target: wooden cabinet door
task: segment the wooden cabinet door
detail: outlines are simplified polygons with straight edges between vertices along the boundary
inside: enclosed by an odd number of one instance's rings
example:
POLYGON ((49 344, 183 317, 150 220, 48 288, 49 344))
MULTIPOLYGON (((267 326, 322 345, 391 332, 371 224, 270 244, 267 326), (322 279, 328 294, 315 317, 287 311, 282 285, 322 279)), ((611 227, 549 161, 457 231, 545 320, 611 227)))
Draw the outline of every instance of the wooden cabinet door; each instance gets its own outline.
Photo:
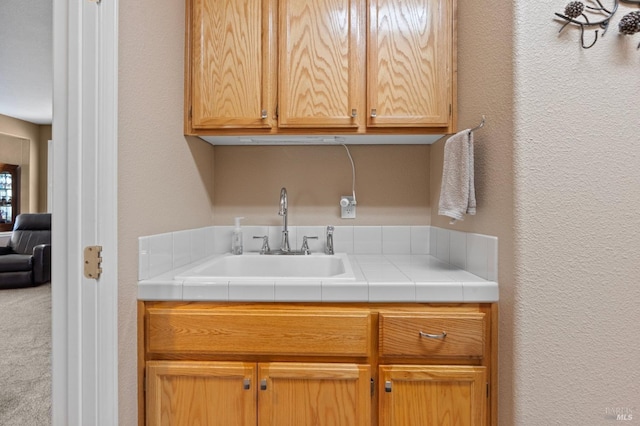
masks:
POLYGON ((152 361, 147 362, 147 386, 146 399, 147 403, 146 422, 147 426, 189 426, 196 425, 219 426, 255 426, 257 421, 256 392, 256 363, 228 362, 152 361))
POLYGON ((269 128, 275 115, 275 102, 271 98, 273 67, 275 63, 273 33, 273 0, 191 0, 190 26, 191 30, 190 45, 186 46, 190 54, 190 70, 187 74, 186 92, 191 106, 191 128, 199 129, 269 128))
POLYGON ((260 389, 258 392, 259 426, 371 426, 371 397, 370 382, 371 378, 369 365, 348 364, 272 363, 259 364, 260 389))
POLYGON ((279 127, 301 128, 316 127, 357 127, 361 120, 364 97, 364 12, 361 0, 280 0, 279 5, 279 64, 278 107, 279 127))
POLYGON ((369 0, 368 66, 367 70, 368 94, 368 127, 431 127, 446 126, 450 123, 453 88, 453 0, 369 0))
POLYGON ((486 367, 454 366, 391 365, 380 367, 380 418, 379 426, 485 426, 485 412, 487 404, 486 367))

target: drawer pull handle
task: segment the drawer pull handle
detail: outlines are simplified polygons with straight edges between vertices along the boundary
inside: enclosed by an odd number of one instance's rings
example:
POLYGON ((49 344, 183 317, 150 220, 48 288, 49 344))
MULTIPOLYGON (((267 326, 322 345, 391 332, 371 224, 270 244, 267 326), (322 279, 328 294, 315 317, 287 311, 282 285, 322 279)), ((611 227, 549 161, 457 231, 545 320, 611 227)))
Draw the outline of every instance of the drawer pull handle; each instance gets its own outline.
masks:
POLYGON ((432 339, 444 339, 447 335, 448 334, 444 331, 440 334, 433 334, 425 333, 421 331, 419 331, 419 333, 420 337, 424 337, 432 339))

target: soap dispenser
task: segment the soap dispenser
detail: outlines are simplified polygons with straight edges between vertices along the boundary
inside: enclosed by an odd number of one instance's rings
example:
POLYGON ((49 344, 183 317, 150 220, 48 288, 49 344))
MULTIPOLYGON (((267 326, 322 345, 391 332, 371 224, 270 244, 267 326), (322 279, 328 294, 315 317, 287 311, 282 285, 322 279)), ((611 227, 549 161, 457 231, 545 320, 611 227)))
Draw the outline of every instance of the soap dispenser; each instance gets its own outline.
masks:
POLYGON ((231 248, 231 253, 235 255, 239 255, 243 253, 243 239, 242 230, 240 226, 240 221, 245 217, 235 217, 235 228, 232 235, 231 248))

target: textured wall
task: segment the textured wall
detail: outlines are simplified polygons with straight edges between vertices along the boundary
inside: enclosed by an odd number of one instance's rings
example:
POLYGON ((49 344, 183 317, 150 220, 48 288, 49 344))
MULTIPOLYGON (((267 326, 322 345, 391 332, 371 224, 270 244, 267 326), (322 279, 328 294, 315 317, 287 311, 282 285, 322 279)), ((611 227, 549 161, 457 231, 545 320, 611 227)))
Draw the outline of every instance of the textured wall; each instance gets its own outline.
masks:
MULTIPOLYGON (((633 8, 622 5, 608 32, 590 51, 579 48, 579 30, 568 28, 558 35, 560 24, 552 20, 554 12, 562 12, 566 3, 559 1, 515 2, 515 92, 514 103, 516 135, 514 140, 516 285, 514 302, 513 395, 515 422, 502 424, 542 425, 559 424, 608 425, 607 408, 635 408, 633 424, 640 422, 640 287, 637 280, 640 275, 640 144, 638 138, 640 127, 640 51, 635 49, 640 37, 622 37, 616 32, 619 19, 633 8)), ((584 36, 589 43, 592 32, 584 36)))
MULTIPOLYGON (((500 236, 500 381, 499 413, 501 425, 605 424, 614 409, 634 409, 636 422, 640 408, 640 341, 638 335, 640 288, 635 281, 639 275, 640 179, 638 134, 640 109, 636 96, 640 92, 638 38, 617 35, 617 23, 624 14, 634 9, 622 5, 608 33, 590 51, 579 48, 579 30, 570 28, 558 34, 561 25, 553 20, 554 12, 563 12, 565 1, 494 3, 490 8, 469 0, 459 0, 459 128, 474 126, 481 114, 487 114, 487 126, 475 134, 478 214, 452 226, 436 214, 442 165, 442 141, 431 148, 431 199, 433 225, 500 236)), ((585 34, 588 43, 592 33, 585 34)))
POLYGON ((119 425, 137 425, 137 382, 136 287, 138 272, 137 253, 139 236, 207 226, 212 224, 213 147, 203 141, 183 137, 183 69, 184 39, 184 1, 166 2, 160 4, 147 0, 124 0, 119 2, 119 159, 119 291, 119 425))

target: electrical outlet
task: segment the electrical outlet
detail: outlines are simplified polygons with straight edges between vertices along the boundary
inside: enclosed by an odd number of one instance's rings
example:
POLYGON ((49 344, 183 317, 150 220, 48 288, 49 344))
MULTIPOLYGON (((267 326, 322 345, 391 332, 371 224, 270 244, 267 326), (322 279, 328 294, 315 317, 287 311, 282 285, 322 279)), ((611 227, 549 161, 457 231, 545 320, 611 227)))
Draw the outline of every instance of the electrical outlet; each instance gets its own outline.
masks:
POLYGON ((352 202, 354 201, 353 196, 342 196, 340 201, 341 211, 341 218, 346 219, 356 219, 356 205, 352 202))

